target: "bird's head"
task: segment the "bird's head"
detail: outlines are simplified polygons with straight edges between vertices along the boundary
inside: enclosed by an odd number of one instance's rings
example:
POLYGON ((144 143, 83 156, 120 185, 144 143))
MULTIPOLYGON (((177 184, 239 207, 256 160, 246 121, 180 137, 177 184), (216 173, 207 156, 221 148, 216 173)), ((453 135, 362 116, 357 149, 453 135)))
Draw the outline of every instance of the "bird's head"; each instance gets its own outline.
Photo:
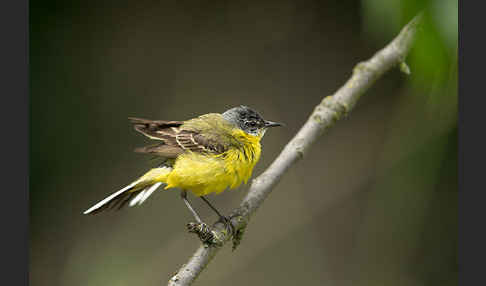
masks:
POLYGON ((283 126, 283 124, 275 122, 264 120, 260 114, 254 110, 246 106, 241 105, 237 107, 232 108, 226 111, 222 115, 224 119, 225 119, 248 134, 255 136, 263 136, 266 130, 271 127, 283 126))

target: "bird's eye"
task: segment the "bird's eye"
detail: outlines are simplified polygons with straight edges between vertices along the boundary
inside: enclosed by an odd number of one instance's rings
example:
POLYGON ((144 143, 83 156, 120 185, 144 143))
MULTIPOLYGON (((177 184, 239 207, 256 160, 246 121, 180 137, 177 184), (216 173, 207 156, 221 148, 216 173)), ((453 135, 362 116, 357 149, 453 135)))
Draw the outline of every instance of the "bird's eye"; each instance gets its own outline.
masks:
POLYGON ((253 127, 257 126, 256 125, 256 122, 252 121, 250 121, 249 123, 248 121, 248 126, 253 127))

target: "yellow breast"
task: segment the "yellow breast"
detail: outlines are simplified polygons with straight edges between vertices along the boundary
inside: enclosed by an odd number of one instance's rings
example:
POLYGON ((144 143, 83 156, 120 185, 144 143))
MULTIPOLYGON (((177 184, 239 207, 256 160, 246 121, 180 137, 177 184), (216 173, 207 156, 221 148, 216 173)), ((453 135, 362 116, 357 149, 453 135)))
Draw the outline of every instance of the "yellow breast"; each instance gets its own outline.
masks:
POLYGON ((226 152, 217 155, 188 152, 181 155, 177 158, 173 166, 173 170, 169 173, 166 179, 167 184, 166 189, 175 187, 193 192, 196 196, 206 195, 210 193, 219 193, 228 188, 232 189, 238 187, 242 182, 246 183, 252 174, 253 168, 260 158, 261 150, 260 142, 261 136, 252 136, 238 129, 234 129, 231 134, 241 143, 240 146, 230 148, 226 152))

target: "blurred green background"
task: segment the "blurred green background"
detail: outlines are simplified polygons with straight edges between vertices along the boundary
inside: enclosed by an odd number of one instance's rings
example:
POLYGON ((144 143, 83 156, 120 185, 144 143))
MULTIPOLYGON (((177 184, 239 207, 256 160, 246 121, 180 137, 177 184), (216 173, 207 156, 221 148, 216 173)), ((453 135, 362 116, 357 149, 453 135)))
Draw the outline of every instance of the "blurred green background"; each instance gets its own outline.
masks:
MULTIPOLYGON (((126 117, 135 116, 155 119, 184 120, 207 112, 220 112, 237 105, 244 104, 255 108, 267 119, 285 122, 287 127, 269 131, 263 141, 263 155, 253 175, 261 173, 297 131, 323 97, 331 94, 347 80, 355 64, 370 57, 392 39, 417 11, 426 9, 425 22, 412 53, 407 59, 412 74, 408 76, 395 69, 385 75, 363 96, 354 110, 320 139, 308 155, 288 172, 252 220, 240 247, 234 252, 226 246, 198 279, 197 285, 457 285, 457 74, 458 2, 453 0, 418 1, 380 0, 346 1, 48 1, 30 0, 30 82, 31 86, 30 151, 30 285, 163 285, 200 244, 194 235, 186 233, 185 224, 192 219, 176 192, 158 192, 140 207, 92 216, 81 215, 82 211, 128 183, 152 166, 149 158, 131 151, 149 142, 133 130, 126 117)), ((238 205, 247 190, 242 188, 209 198, 226 213, 238 205)), ((193 198, 194 203, 208 223, 217 218, 200 201, 193 198)))

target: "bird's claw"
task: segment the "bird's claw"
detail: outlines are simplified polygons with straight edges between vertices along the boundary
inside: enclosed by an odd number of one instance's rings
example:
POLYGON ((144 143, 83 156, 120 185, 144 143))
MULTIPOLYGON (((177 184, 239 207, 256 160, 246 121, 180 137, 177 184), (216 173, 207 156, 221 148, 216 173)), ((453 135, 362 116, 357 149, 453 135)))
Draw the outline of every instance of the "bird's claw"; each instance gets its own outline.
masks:
POLYGON ((220 216, 218 223, 219 222, 220 222, 224 224, 227 230, 229 229, 231 231, 231 235, 234 236, 236 233, 235 228, 232 223, 231 220, 231 218, 224 216, 220 216))
POLYGON ((198 223, 191 222, 187 224, 187 228, 189 232, 194 233, 196 233, 200 239, 203 243, 208 243, 208 244, 212 243, 214 239, 214 235, 211 229, 207 224, 202 222, 198 223))

